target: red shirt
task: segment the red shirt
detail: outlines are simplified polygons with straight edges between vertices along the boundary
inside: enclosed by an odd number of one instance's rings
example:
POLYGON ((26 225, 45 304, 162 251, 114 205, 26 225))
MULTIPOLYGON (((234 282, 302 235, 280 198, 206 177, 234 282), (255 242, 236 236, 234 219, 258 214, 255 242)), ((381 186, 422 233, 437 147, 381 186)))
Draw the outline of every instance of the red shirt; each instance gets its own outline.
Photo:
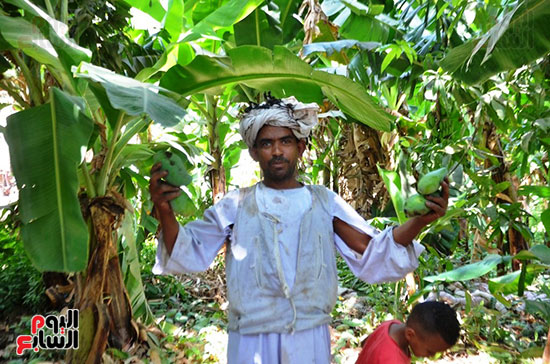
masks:
POLYGON ((382 323, 375 331, 368 336, 364 346, 355 364, 410 364, 411 360, 409 356, 407 356, 389 334, 389 329, 392 324, 401 324, 400 320, 391 320, 382 323))

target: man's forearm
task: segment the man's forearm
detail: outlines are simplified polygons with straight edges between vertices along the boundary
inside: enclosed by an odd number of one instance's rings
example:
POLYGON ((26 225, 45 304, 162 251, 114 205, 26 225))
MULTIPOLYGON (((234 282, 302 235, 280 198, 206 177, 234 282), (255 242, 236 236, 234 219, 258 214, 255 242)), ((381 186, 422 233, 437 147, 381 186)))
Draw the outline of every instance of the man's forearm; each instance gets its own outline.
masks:
POLYGON ((171 254, 178 234, 179 228, 179 224, 176 219, 174 213, 171 211, 167 211, 163 212, 159 211, 159 218, 162 231, 164 244, 170 256, 171 254))
POLYGON ((393 229, 393 235, 395 242, 403 246, 407 246, 412 243, 413 239, 420 233, 420 231, 427 225, 421 221, 417 218, 411 218, 403 224, 393 229))

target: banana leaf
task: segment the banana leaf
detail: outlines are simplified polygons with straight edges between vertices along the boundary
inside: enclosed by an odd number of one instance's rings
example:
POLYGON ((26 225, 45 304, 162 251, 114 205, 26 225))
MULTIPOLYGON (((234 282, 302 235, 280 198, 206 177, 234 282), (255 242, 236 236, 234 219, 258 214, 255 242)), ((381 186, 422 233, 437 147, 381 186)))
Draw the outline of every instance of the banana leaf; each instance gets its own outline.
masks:
POLYGON ((13 48, 22 50, 26 54, 41 63, 51 66, 55 69, 59 70, 63 69, 57 53, 54 47, 48 39, 40 32, 38 28, 28 21, 22 18, 16 18, 0 15, 0 32, 4 40, 13 48))
POLYGON ((245 18, 234 25, 235 43, 236 41, 237 46, 248 45, 256 45, 265 47, 271 49, 276 45, 282 44, 282 30, 277 26, 277 22, 274 18, 267 14, 260 8, 257 8, 245 18))
POLYGON ((161 23, 166 13, 166 11, 159 0, 125 0, 126 3, 137 9, 138 9, 151 16, 151 17, 161 23))
POLYGON ((465 265, 453 270, 441 273, 441 274, 424 277, 424 280, 431 282, 442 281, 449 282, 470 280, 486 274, 495 268, 498 264, 503 263, 505 259, 509 259, 509 257, 503 257, 499 255, 493 254, 488 256, 481 261, 465 265))
POLYGON ((220 93, 224 87, 241 83, 247 86, 263 91, 271 91, 275 97, 287 97, 292 95, 301 101, 323 103, 324 96, 328 98, 345 113, 365 124, 379 130, 390 131, 393 118, 375 103, 372 98, 362 86, 345 77, 315 70, 308 64, 300 59, 285 47, 276 46, 273 52, 266 48, 254 46, 240 46, 228 51, 228 57, 218 57, 198 56, 188 65, 184 67, 177 65, 168 70, 161 80, 161 86, 178 93, 184 97, 202 92, 220 93))
POLYGON ((291 41, 295 38, 297 34, 302 28, 301 23, 293 15, 297 13, 302 2, 299 0, 274 0, 273 2, 278 6, 280 15, 279 16, 280 27, 282 31, 283 43, 287 43, 291 41))
POLYGON ((530 264, 526 266, 525 275, 522 282, 522 270, 518 270, 501 276, 489 279, 489 284, 488 282, 489 289, 492 294, 499 293, 505 294, 515 293, 520 291, 519 287, 524 287, 530 285, 538 274, 545 270, 545 267, 537 264, 530 264))
POLYGON ((317 53, 324 52, 329 56, 334 53, 338 53, 345 50, 355 47, 361 50, 372 50, 378 48, 381 44, 377 42, 360 42, 356 40, 346 39, 329 42, 317 42, 304 45, 303 50, 304 57, 313 53, 317 53))
POLYGON ((521 251, 513 257, 514 259, 525 260, 538 260, 544 264, 550 265, 550 248, 543 244, 538 244, 533 246, 528 250, 523 250, 521 251))
MULTIPOLYGON (((124 110, 127 114, 135 116, 137 115, 146 114, 154 121, 159 123, 164 126, 173 126, 182 121, 185 114, 185 110, 171 99, 158 93, 162 89, 152 84, 139 82, 137 80, 116 74, 112 71, 83 62, 79 67, 75 69, 75 76, 89 79, 99 83, 105 88, 110 102, 113 108, 120 110, 124 110)), ((93 91, 98 95, 97 89, 93 91)))
POLYGON ((347 39, 353 39, 365 42, 379 42, 383 44, 391 43, 395 39, 401 39, 403 36, 403 32, 398 28, 397 24, 392 24, 393 20, 387 17, 367 15, 358 15, 352 12, 339 30, 341 36, 347 39))
POLYGON ((79 182, 77 176, 77 169, 83 159, 88 141, 92 132, 93 123, 84 113, 84 104, 82 99, 68 95, 56 88, 51 88, 49 103, 13 114, 7 119, 6 136, 10 152, 11 164, 19 192, 19 206, 22 225, 21 230, 24 246, 34 266, 41 271, 77 272, 86 268, 88 253, 88 230, 81 213, 78 196, 79 182))
POLYGON ((183 29, 184 24, 185 20, 184 15, 184 7, 183 0, 172 0, 168 2, 168 8, 166 12, 162 21, 162 25, 165 30, 169 33, 173 41, 177 41, 178 38, 183 29))
POLYGON ((193 41, 199 39, 202 35, 216 36, 215 31, 222 28, 229 27, 233 25, 246 17, 258 7, 264 0, 232 0, 223 5, 200 21, 190 30, 181 36, 179 40, 181 43, 193 41))
POLYGON ((452 73, 454 77, 468 84, 474 84, 479 83, 500 72, 516 69, 537 59, 544 56, 550 52, 550 24, 548 20, 550 16, 550 0, 527 0, 509 12, 504 14, 494 27, 486 34, 478 38, 469 41, 451 50, 441 62, 441 67, 446 71, 452 73))
POLYGON ((134 316, 141 318, 145 324, 153 323, 154 317, 148 304, 145 294, 141 273, 138 250, 136 244, 136 229, 133 215, 126 211, 120 229, 121 233, 120 242, 120 249, 122 252, 122 261, 121 265, 122 273, 134 316))
POLYGON ((406 222, 407 218, 404 212, 404 199, 403 195, 401 191, 401 180, 399 174, 393 171, 388 171, 384 169, 377 165, 378 171, 383 180, 387 190, 389 193, 400 224, 406 222))
MULTIPOLYGON (((15 5, 24 10, 27 17, 32 18, 32 25, 41 31, 51 43, 59 57, 59 59, 69 74, 72 65, 77 65, 83 61, 90 61, 92 55, 90 50, 81 47, 68 37, 69 27, 65 24, 51 17, 39 7, 28 0, 7 0, 7 2, 15 5)), ((34 46, 37 47, 36 43, 34 46)))

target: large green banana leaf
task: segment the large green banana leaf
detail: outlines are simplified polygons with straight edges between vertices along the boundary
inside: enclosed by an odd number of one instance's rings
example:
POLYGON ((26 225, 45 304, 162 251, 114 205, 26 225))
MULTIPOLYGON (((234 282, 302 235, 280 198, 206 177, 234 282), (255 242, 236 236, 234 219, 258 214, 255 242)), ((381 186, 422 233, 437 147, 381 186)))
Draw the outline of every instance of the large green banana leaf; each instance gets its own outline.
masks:
POLYGON ((166 11, 159 0, 125 0, 126 3, 137 9, 138 9, 151 16, 151 17, 159 22, 162 22, 166 14, 166 11))
POLYGON ((274 18, 271 11, 258 7, 244 19, 234 25, 235 42, 238 46, 243 45, 257 45, 272 49, 274 45, 285 44, 293 40, 298 32, 303 28, 294 16, 298 11, 301 1, 297 0, 276 0, 271 4, 277 6, 279 11, 278 18, 274 18))
POLYGON ((228 51, 228 57, 218 57, 198 56, 188 65, 184 67, 177 65, 171 68, 161 79, 161 86, 186 96, 202 92, 208 92, 219 93, 223 87, 240 83, 264 91, 271 91, 275 97, 287 97, 292 95, 304 102, 315 102, 322 103, 323 95, 327 97, 344 112, 361 122, 375 129, 387 131, 391 129, 392 117, 374 102, 372 98, 362 86, 345 77, 316 70, 284 47, 276 46, 273 52, 266 48, 254 46, 241 46, 228 51))
POLYGON ((4 40, 13 48, 22 50, 26 54, 43 64, 51 66, 55 69, 62 70, 62 66, 57 53, 54 47, 48 39, 30 22, 22 18, 16 18, 0 15, 0 32, 4 40))
POLYGON ((440 64, 443 69, 468 84, 473 84, 482 82, 497 73, 518 68, 539 58, 550 52, 550 0, 527 0, 510 12, 503 15, 501 20, 484 36, 469 41, 451 50, 440 64))
POLYGON ((229 27, 240 21, 246 17, 264 1, 262 0, 231 0, 207 16, 199 22, 191 29, 180 37, 180 42, 190 42, 198 39, 203 35, 209 35, 214 36, 216 35, 215 31, 222 28, 229 27))
POLYGON ((297 14, 302 1, 298 0, 274 0, 273 2, 278 6, 279 10, 279 24, 283 34, 283 43, 287 43, 293 40, 296 35, 302 28, 301 23, 294 17, 296 13, 297 14))
POLYGON ((88 229, 83 219, 77 194, 79 187, 77 169, 83 159, 88 141, 92 132, 93 122, 83 114, 84 106, 82 99, 70 96, 53 87, 50 93, 50 102, 12 115, 7 119, 6 138, 9 146, 12 169, 19 189, 19 207, 22 224, 21 231, 25 248, 35 267, 41 271, 53 271, 74 272, 83 270, 86 266, 88 254, 88 229))
POLYGON ((183 29, 184 24, 185 20, 184 15, 184 5, 183 0, 172 0, 167 3, 168 8, 162 21, 162 25, 165 30, 169 33, 173 41, 177 41, 177 40, 183 29))
MULTIPOLYGON (((48 38, 58 55, 61 62, 69 73, 71 65, 78 65, 81 61, 91 61, 91 51, 81 47, 68 37, 69 27, 65 24, 51 17, 39 7, 28 0, 7 0, 7 2, 15 5, 24 10, 25 16, 31 20, 32 26, 37 28, 48 38)), ((24 34, 20 30, 19 39, 24 34)), ((36 43, 33 47, 37 47, 36 43)))
POLYGON ((282 44, 282 31, 277 25, 277 20, 267 14, 261 9, 261 8, 257 8, 245 18, 234 25, 235 41, 237 46, 246 45, 257 45, 272 49, 276 45, 282 44))
POLYGON ((123 110, 128 114, 134 116, 142 114, 148 114, 150 118, 164 126, 173 126, 182 121, 185 114, 185 110, 171 99, 158 93, 158 91, 162 91, 159 87, 152 84, 140 82, 131 78, 116 74, 109 70, 86 63, 82 63, 79 67, 75 69, 75 76, 89 79, 99 83, 105 88, 111 105, 116 109, 123 110))

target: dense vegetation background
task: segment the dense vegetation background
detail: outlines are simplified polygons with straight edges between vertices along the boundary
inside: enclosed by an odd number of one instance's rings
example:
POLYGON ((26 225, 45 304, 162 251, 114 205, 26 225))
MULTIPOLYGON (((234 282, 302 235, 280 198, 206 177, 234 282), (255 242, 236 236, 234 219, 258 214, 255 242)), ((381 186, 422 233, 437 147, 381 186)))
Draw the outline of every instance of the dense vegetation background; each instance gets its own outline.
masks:
POLYGON ((458 310, 464 331, 459 343, 446 357, 467 362, 550 362, 549 328, 550 316, 549 182, 550 118, 550 0, 504 1, 429 0, 371 1, 345 0, 268 1, 154 0, 101 1, 91 0, 3 0, 0 12, 0 88, 11 97, 4 106, 13 112, 1 130, 9 145, 11 166, 20 195, 17 201, 2 207, 0 238, 0 360, 19 362, 62 359, 68 362, 216 362, 224 360, 225 297, 222 254, 208 271, 197 276, 163 277, 152 276, 157 225, 146 186, 154 153, 168 149, 184 159, 194 181, 183 188, 190 201, 182 223, 197 217, 228 190, 259 179, 246 161, 246 149, 236 132, 238 109, 246 102, 260 102, 266 90, 278 98, 293 95, 303 102, 318 102, 323 112, 301 168, 305 181, 330 186, 378 228, 404 221, 403 200, 414 192, 417 177, 442 165, 450 169, 451 205, 446 216, 418 237, 427 249, 415 274, 396 284, 367 285, 354 278, 341 261, 338 265, 341 278, 340 299, 334 311, 333 350, 335 362, 350 362, 368 333, 385 318, 402 318, 418 299, 435 298, 446 300, 458 310), (76 351, 39 351, 16 357, 15 336, 29 332, 31 315, 63 312, 67 307, 80 309, 80 348, 76 351))

